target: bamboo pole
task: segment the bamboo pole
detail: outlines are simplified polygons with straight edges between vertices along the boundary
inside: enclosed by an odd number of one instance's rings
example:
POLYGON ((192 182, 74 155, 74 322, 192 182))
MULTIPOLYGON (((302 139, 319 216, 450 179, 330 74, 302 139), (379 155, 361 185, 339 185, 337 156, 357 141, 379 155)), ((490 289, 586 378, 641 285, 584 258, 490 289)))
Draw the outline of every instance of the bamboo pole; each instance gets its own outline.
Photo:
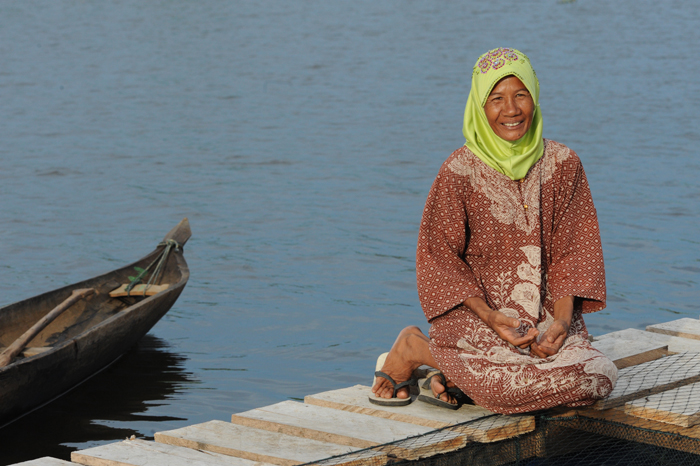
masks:
POLYGON ((47 314, 17 339, 0 354, 0 368, 7 366, 25 347, 33 338, 61 314, 75 303, 81 299, 95 293, 95 289, 90 288, 74 290, 69 298, 65 300, 47 314))

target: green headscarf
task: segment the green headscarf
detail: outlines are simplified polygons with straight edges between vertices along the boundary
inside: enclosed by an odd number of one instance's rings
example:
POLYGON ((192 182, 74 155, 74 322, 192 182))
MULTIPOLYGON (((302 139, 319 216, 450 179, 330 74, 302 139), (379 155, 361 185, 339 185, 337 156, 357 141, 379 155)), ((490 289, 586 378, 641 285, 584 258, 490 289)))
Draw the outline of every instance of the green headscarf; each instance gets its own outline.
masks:
POLYGON ((465 109, 463 132, 467 147, 486 164, 514 180, 524 179, 529 169, 543 156, 544 146, 542 136, 542 119, 538 101, 539 95, 539 82, 527 56, 518 50, 505 48, 498 48, 481 55, 473 69, 471 89, 465 109), (484 109, 487 98, 498 81, 509 75, 513 75, 520 79, 529 91, 533 99, 535 107, 532 123, 527 133, 521 138, 515 141, 507 141, 497 136, 489 125, 484 109))

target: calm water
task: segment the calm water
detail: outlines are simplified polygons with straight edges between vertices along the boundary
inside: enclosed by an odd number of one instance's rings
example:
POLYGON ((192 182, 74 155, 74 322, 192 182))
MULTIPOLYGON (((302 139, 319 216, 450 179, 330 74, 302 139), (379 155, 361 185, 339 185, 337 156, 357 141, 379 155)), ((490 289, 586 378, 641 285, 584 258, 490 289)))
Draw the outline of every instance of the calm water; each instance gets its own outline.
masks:
POLYGON ((639 0, 514 2, 322 1, 52 1, 0 2, 0 158, 0 198, 3 220, 0 226, 0 301, 5 304, 104 272, 145 255, 180 218, 189 216, 194 235, 184 250, 192 272, 190 283, 172 310, 129 355, 64 398, 28 416, 0 436, 0 464, 49 455, 67 458, 72 450, 214 419, 230 420, 230 414, 312 393, 370 381, 376 355, 389 347, 399 329, 410 323, 427 327, 417 299, 414 264, 417 228, 427 192, 442 161, 463 143, 460 127, 473 64, 480 53, 497 46, 515 47, 529 54, 541 81, 545 136, 570 145, 584 162, 600 218, 608 277, 609 309, 586 319, 593 334, 698 315, 700 167, 697 110, 700 106, 700 65, 695 52, 700 39, 700 11, 692 2, 639 0))

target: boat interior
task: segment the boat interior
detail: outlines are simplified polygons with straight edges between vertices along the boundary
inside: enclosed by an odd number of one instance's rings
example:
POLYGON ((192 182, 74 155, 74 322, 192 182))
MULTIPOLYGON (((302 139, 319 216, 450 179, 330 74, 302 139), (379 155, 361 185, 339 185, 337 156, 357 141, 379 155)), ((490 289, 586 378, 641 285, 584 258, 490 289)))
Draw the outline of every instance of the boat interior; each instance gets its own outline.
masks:
POLYGON ((146 285, 154 270, 144 275, 141 281, 129 291, 125 289, 132 279, 156 260, 164 248, 160 246, 157 250, 135 263, 102 276, 85 281, 0 308, 0 353, 33 326, 53 309, 65 301, 71 294, 73 290, 89 288, 95 289, 95 293, 80 299, 59 315, 33 338, 15 360, 34 356, 75 337, 118 313, 127 309, 143 300, 176 284, 184 277, 179 264, 182 259, 176 254, 168 254, 163 264, 161 273, 151 286, 146 285))

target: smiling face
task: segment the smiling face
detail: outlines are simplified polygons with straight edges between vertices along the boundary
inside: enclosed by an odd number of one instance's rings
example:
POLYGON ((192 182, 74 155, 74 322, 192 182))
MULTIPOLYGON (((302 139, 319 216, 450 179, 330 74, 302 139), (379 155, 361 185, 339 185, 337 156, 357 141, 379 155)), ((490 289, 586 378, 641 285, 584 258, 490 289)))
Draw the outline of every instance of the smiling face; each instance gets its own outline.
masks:
POLYGON ((488 97, 484 106, 484 110, 489 124, 496 135, 507 141, 516 141, 527 133, 532 123, 535 107, 532 97, 526 86, 515 76, 507 76, 496 84, 488 97))

